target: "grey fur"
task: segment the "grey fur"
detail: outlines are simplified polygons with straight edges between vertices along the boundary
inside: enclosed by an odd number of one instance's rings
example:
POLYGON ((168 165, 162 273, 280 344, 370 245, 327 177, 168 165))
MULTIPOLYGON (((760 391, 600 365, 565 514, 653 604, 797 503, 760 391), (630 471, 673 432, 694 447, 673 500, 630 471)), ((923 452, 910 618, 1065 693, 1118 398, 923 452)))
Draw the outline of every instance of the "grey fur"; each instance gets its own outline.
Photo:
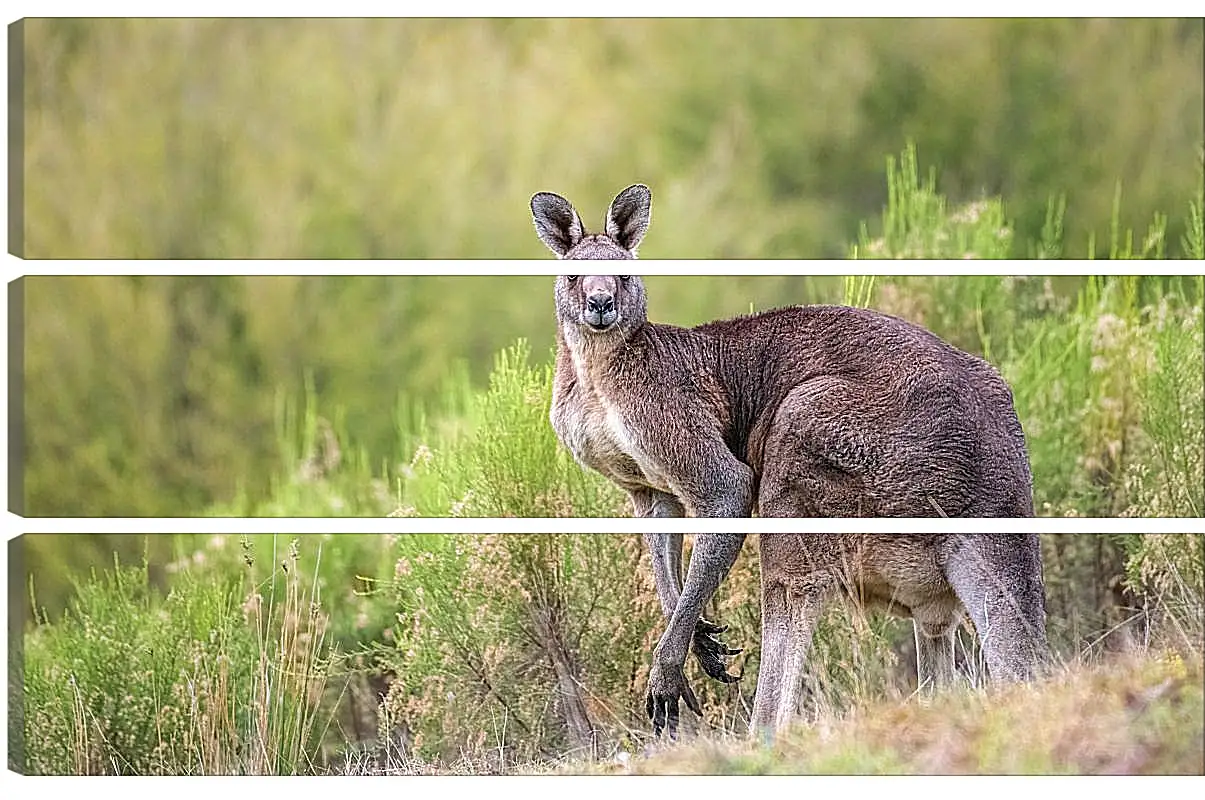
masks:
MULTIPOLYGON (((559 438, 580 463, 603 474, 629 493, 635 515, 677 517, 1032 516, 1032 483, 1023 435, 1008 386, 990 365, 909 322, 871 310, 821 305, 784 308, 685 329, 648 322, 643 282, 636 276, 561 276, 556 280, 557 354, 550 420, 559 438)), ((795 711, 803 662, 819 610, 834 595, 887 600, 886 607, 915 619, 921 685, 947 680, 952 670, 952 631, 965 605, 983 642, 991 675, 1000 680, 1032 675, 1045 650, 1045 619, 1040 557, 1034 536, 767 534, 762 543, 763 601, 762 663, 752 729, 782 726, 795 711)), ((700 617, 704 607, 732 566, 745 538, 737 534, 699 534, 683 582, 681 576, 682 536, 647 534, 659 599, 669 624, 654 651, 647 703, 656 730, 677 728, 679 700, 700 711, 682 670, 689 650, 712 678, 730 681, 723 659, 736 653, 717 638, 723 629, 700 617)), ((650 199, 648 188, 638 184, 619 193, 608 212, 604 234, 588 235, 571 203, 546 192, 531 199, 538 236, 562 259, 630 259, 648 228, 650 199)))

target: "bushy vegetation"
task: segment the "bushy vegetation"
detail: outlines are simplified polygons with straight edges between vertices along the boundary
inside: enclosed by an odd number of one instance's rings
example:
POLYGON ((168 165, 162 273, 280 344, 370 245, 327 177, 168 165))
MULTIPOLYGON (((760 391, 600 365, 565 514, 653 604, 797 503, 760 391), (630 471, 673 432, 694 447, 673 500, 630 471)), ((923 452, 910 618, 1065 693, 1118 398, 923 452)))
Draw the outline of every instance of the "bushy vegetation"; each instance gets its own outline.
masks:
MULTIPOLYGON (((171 562, 100 570, 78 581, 67 612, 39 611, 24 635, 24 729, 19 731, 27 771, 185 774, 285 772, 501 772, 593 769, 638 758, 650 736, 642 711, 649 656, 663 625, 639 536, 482 534, 464 535, 354 535, 174 537, 178 553, 171 562)), ((1061 667, 1048 685, 1001 698, 962 690, 942 705, 954 710, 949 733, 998 749, 1021 720, 1046 719, 1063 748, 1030 765, 969 746, 933 767, 955 771, 1092 771, 1112 768, 1075 754, 1130 745, 1174 772, 1199 768, 1184 761, 1184 744, 1199 740, 1200 651, 1205 641, 1205 543, 1201 534, 1087 535, 1044 536, 1049 637, 1061 667), (1128 707, 1172 690, 1178 700, 1154 723, 1102 733, 1098 725, 1067 726, 1059 719, 1095 691, 1094 711, 1128 707), (954 734, 983 710, 996 724, 954 734)), ((912 633, 905 622, 835 606, 821 623, 807 677, 802 737, 837 737, 826 748, 858 746, 856 759, 845 762, 763 752, 752 756, 757 769, 921 770, 927 750, 913 750, 908 736, 886 748, 877 736, 898 722, 905 730, 940 719, 916 708, 912 633), (879 731, 858 744, 864 723, 879 731)), ((713 742, 744 736, 759 662, 757 537, 753 537, 707 613, 730 627, 725 639, 745 649, 733 665, 746 679, 725 687, 687 667, 705 714, 686 725, 713 742)), ((80 546, 89 536, 45 536, 23 541, 27 564, 43 549, 80 546)), ((984 675, 970 629, 960 633, 959 661, 976 682, 984 675)))
POLYGON ((548 421, 553 373, 550 365, 533 368, 525 341, 499 353, 488 390, 471 398, 463 417, 465 427, 433 442, 431 447, 420 443, 404 476, 401 514, 427 516, 539 517, 544 516, 612 516, 621 506, 617 489, 582 470, 559 443, 548 421))

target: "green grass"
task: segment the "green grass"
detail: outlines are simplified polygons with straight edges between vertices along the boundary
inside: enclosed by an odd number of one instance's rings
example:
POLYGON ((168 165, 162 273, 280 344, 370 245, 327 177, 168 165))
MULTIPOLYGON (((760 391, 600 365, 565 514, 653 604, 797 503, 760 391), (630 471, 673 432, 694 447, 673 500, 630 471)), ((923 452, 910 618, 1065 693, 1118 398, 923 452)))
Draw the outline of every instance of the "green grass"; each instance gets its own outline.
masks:
POLYGON ((244 547, 245 569, 193 570, 202 564, 207 550, 197 550, 185 564, 177 564, 170 591, 164 596, 151 587, 147 567, 115 566, 77 583, 74 600, 61 619, 40 618, 25 636, 22 690, 24 696, 23 771, 38 774, 295 774, 312 772, 323 725, 314 698, 322 694, 333 663, 325 637, 328 617, 296 545, 274 555, 280 560, 266 568, 272 577, 257 585, 246 578, 256 556, 250 546, 244 547))

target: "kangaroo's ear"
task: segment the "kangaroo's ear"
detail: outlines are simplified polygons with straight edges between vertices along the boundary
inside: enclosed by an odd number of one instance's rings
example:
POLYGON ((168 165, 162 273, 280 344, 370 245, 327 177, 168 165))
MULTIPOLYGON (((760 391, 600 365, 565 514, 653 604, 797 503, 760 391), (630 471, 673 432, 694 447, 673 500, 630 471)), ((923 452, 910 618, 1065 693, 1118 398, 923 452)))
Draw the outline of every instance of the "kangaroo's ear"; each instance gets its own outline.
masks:
POLYGON ((559 257, 565 256, 585 235, 584 227, 577 212, 566 199, 554 193, 541 192, 534 195, 531 200, 531 208, 537 234, 547 247, 559 257))
POLYGON ((625 189, 615 197, 607 213, 605 231, 615 241, 627 250, 634 252, 644 237, 650 223, 651 205, 651 193, 648 187, 642 184, 635 184, 625 189))

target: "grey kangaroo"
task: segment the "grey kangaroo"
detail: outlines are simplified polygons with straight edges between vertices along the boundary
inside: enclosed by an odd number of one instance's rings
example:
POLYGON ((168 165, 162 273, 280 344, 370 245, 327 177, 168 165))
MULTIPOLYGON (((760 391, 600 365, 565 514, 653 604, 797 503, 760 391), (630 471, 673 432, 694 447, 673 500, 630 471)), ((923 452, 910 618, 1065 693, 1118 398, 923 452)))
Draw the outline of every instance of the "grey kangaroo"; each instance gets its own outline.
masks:
MULTIPOLYGON (((904 320, 866 309, 821 305, 784 308, 687 329, 648 322, 644 286, 637 276, 563 276, 556 278, 557 354, 550 419, 560 440, 582 465, 598 471, 628 492, 636 516, 679 517, 1032 516, 1032 483, 1023 435, 1008 386, 990 365, 904 320)), ((766 534, 761 537, 762 595, 762 656, 750 731, 775 730, 788 723, 798 706, 803 665, 820 612, 830 599, 841 596, 914 618, 920 685, 941 685, 953 674, 953 636, 965 609, 976 626, 993 680, 1020 680, 1035 674, 1046 654, 1042 568, 1036 535, 897 534, 887 535, 766 534)), ((725 629, 704 619, 701 612, 733 565, 745 537, 737 534, 698 534, 683 584, 681 534, 645 534, 667 628, 654 650, 646 704, 655 732, 677 733, 680 700, 698 714, 701 709, 683 673, 691 650, 708 676, 731 683, 724 659, 739 653, 718 639, 725 629)), ((561 259, 633 259, 650 223, 651 193, 641 184, 618 193, 606 214, 604 232, 590 235, 570 202, 553 193, 538 193, 530 203, 538 236, 561 259)))

